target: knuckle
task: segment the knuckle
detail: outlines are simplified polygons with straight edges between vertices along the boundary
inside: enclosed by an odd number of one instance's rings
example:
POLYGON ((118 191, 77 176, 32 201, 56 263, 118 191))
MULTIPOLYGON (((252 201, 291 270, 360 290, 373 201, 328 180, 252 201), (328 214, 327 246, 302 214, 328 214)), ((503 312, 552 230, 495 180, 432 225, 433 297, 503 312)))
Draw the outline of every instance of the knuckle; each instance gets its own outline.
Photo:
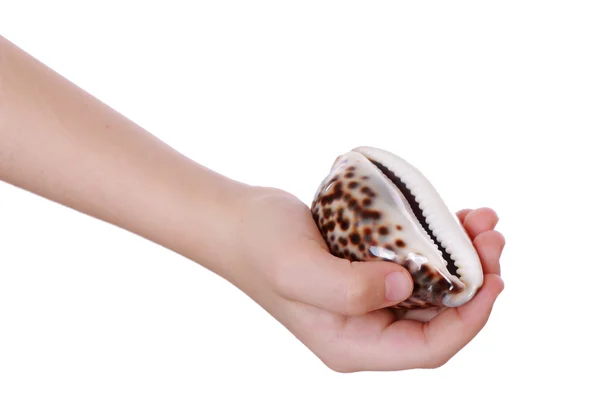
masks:
POLYGON ((355 274, 348 279, 344 288, 345 313, 349 315, 359 315, 370 311, 370 301, 369 303, 370 287, 369 282, 362 278, 359 274, 355 274))
POLYGON ((451 358, 451 356, 447 355, 437 355, 432 357, 425 363, 424 367, 428 369, 438 369, 442 367, 448 363, 451 358))
POLYGON ((351 369, 344 366, 339 365, 335 364, 325 364, 328 368, 334 372, 342 374, 349 374, 358 371, 355 369, 351 369))
POLYGON ((347 374, 357 372, 357 369, 350 366, 347 361, 342 358, 338 356, 329 355, 325 355, 320 357, 321 360, 326 367, 335 372, 342 374, 347 374))
POLYGON ((482 207, 477 210, 482 213, 486 213, 491 214, 489 215, 495 219, 497 219, 499 218, 497 212, 493 209, 490 207, 482 207))
POLYGON ((500 232, 496 231, 493 231, 495 236, 496 236, 502 248, 503 247, 504 247, 506 243, 506 239, 504 235, 500 232))

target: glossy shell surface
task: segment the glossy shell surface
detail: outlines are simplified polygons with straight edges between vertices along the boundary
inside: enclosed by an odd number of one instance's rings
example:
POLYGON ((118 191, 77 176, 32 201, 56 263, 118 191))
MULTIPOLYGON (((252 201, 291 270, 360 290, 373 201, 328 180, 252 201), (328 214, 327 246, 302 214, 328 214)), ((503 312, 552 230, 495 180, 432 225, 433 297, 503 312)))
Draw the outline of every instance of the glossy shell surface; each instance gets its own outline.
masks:
POLYGON ((484 282, 480 261, 471 241, 455 214, 450 211, 430 182, 414 167, 401 158, 387 151, 370 147, 359 147, 337 158, 328 174, 319 186, 311 207, 313 217, 332 254, 354 261, 384 260, 401 264, 410 271, 414 282, 414 290, 411 297, 394 307, 406 310, 440 309, 459 306, 469 301, 484 282))

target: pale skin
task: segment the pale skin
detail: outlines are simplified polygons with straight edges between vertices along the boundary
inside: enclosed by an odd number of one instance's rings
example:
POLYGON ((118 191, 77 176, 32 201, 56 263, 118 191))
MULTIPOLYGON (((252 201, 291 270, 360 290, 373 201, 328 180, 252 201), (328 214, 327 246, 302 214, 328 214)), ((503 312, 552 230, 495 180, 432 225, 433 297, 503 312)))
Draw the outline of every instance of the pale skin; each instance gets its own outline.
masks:
POLYGON ((412 289, 412 280, 404 267, 388 262, 351 262, 331 256, 317 229, 306 204, 290 194, 275 188, 257 187, 235 181, 205 167, 177 152, 137 125, 54 72, 0 36, 0 180, 132 232, 192 260, 226 279, 248 295, 288 329, 332 370, 343 372, 435 368, 443 365, 472 340, 487 323, 494 303, 504 286, 500 273, 500 257, 506 240, 495 228, 499 218, 491 208, 463 209, 457 214, 472 239, 483 265, 485 277, 483 286, 474 299, 462 307, 446 310, 428 323, 397 319, 387 307, 408 297, 412 289))

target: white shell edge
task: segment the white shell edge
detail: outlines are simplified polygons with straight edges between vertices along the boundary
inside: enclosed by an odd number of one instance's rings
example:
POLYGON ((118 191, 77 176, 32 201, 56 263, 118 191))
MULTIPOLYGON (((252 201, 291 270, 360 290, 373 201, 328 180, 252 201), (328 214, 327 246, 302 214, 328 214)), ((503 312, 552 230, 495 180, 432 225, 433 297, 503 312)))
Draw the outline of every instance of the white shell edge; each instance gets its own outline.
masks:
POLYGON ((450 211, 437 191, 426 177, 417 169, 399 156, 385 150, 367 146, 361 146, 351 150, 380 162, 401 178, 414 195, 423 208, 425 218, 434 233, 444 248, 451 249, 451 256, 458 268, 462 281, 466 287, 461 293, 447 296, 444 300, 444 304, 449 307, 457 307, 469 301, 483 284, 483 272, 479 257, 467 233, 455 214, 450 211))

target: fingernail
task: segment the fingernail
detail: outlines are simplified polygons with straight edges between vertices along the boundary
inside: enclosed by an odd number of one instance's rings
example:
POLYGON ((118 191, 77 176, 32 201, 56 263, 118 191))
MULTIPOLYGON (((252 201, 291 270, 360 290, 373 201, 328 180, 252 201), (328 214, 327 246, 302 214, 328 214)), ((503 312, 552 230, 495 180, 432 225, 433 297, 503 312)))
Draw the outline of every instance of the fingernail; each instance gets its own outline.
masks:
POLYGON ((410 283, 407 279, 405 274, 401 272, 393 272, 388 274, 385 280, 386 292, 386 299, 391 302, 398 302, 406 299, 410 294, 411 289, 410 287, 410 283))

